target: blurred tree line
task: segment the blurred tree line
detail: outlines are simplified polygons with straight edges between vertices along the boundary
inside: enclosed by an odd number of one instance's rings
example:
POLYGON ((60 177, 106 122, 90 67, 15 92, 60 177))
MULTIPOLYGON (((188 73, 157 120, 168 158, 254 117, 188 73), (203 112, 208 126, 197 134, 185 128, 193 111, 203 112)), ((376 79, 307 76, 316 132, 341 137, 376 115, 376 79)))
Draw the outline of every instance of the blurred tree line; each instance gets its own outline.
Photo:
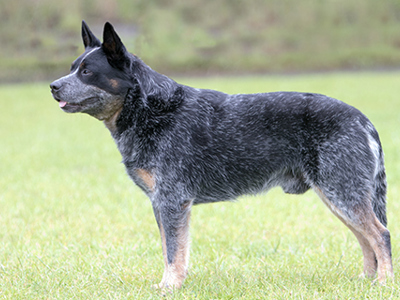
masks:
POLYGON ((0 82, 48 79, 67 72, 71 61, 83 51, 80 35, 81 20, 85 19, 96 35, 102 40, 102 25, 109 20, 114 26, 129 50, 140 57, 155 70, 168 74, 186 73, 202 75, 213 73, 237 73, 305 71, 347 69, 400 68, 400 0, 301 0, 189 0, 99 0, 16 0, 10 1, 0 0, 0 20, 1 24, 0 39, 0 82))

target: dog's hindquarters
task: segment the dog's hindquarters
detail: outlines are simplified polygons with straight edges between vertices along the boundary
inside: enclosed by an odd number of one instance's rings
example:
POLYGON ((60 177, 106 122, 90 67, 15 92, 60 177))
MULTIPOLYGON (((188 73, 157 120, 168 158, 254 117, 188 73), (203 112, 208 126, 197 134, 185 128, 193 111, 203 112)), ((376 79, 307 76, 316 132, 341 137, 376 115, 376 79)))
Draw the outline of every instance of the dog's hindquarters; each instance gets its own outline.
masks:
MULTIPOLYGON (((380 235, 377 237, 381 239, 381 243, 375 247, 383 248, 383 253, 379 254, 379 250, 375 251, 375 265, 377 262, 378 278, 381 282, 385 279, 386 275, 392 277, 393 275, 391 245, 390 234, 387 228, 386 203, 387 184, 386 179, 386 174, 384 164, 384 156, 378 133, 372 124, 367 120, 363 120, 365 121, 364 125, 368 138, 370 148, 375 160, 375 166, 373 180, 374 187, 371 196, 372 208, 377 219, 379 221, 377 226, 380 228, 380 235)), ((374 246, 374 240, 370 244, 372 249, 374 246)))
POLYGON ((377 132, 368 119, 355 109, 350 113, 351 118, 342 119, 340 127, 324 142, 318 146, 319 166, 316 179, 312 184, 313 188, 323 201, 338 218, 354 233, 360 244, 364 258, 364 275, 372 278, 378 270, 378 281, 383 282, 388 277, 393 277, 391 255, 390 234, 386 227, 387 222, 386 215, 386 179, 383 158, 383 153, 377 132))

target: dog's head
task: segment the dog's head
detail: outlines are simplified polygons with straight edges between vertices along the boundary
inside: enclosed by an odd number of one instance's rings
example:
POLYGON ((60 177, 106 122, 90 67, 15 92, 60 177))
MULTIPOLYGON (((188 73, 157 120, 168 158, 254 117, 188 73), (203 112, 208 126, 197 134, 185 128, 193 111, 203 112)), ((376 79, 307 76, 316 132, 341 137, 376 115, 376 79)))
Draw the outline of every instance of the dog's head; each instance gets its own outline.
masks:
POLYGON ((82 37, 85 48, 85 52, 74 61, 71 67, 70 74, 59 79, 51 83, 50 87, 54 98, 59 102, 59 106, 63 111, 72 113, 79 112, 87 113, 101 120, 106 120, 112 117, 122 108, 125 95, 135 80, 131 72, 131 66, 134 56, 128 53, 111 24, 106 23, 104 27, 103 38, 103 44, 96 38, 84 21, 82 23, 82 37))

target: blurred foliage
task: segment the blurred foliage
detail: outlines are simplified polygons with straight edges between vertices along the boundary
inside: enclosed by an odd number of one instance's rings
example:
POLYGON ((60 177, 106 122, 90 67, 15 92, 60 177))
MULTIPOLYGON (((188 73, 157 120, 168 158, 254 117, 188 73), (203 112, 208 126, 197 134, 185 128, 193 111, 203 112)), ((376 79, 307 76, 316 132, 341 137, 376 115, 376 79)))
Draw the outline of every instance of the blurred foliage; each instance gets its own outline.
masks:
POLYGON ((80 34, 81 19, 85 19, 96 35, 101 39, 103 22, 110 21, 114 26, 129 50, 140 57, 153 68, 163 73, 175 73, 206 74, 218 72, 231 73, 275 72, 400 67, 400 0, 394 0, 305 0, 301 1, 289 0, 220 0, 216 1, 204 0, 117 0, 74 0, 62 1, 40 0, 1 0, 0 7, 0 81, 33 80, 47 79, 67 72, 72 59, 83 50, 80 34))

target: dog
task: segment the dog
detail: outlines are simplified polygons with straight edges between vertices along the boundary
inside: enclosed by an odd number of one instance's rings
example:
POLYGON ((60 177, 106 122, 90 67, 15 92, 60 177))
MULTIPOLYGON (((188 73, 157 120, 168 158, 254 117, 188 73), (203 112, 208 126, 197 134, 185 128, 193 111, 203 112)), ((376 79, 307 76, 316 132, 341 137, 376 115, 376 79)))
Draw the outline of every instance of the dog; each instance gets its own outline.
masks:
POLYGON ((117 145, 129 176, 150 198, 161 237, 165 268, 159 289, 180 289, 188 272, 189 256, 189 220, 192 206, 197 204, 231 200, 243 194, 255 194, 279 185, 285 193, 302 194, 310 189, 314 190, 326 205, 355 235, 361 247, 364 260, 363 275, 376 278, 382 283, 393 276, 390 235, 387 228, 386 207, 386 192, 387 188, 383 153, 378 133, 370 121, 357 109, 338 100, 315 93, 281 92, 229 95, 218 91, 194 88, 182 85, 154 71, 135 55, 129 53, 111 24, 107 22, 104 27, 102 44, 83 20, 82 35, 85 51, 73 62, 70 74, 50 83, 52 95, 64 112, 73 113, 79 112, 86 113, 104 122, 117 145))

